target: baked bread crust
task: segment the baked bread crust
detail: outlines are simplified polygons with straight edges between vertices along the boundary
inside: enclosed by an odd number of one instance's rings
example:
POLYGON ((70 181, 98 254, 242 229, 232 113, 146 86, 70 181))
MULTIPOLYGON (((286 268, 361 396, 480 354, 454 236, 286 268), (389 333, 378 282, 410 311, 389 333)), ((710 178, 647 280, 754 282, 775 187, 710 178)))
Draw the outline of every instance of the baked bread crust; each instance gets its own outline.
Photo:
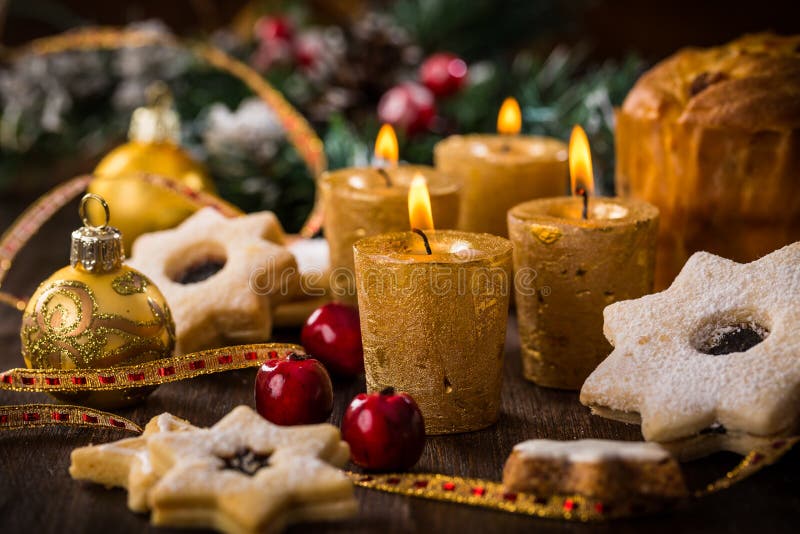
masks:
POLYGON ((627 97, 617 116, 617 193, 649 201, 661 209, 662 220, 656 282, 657 288, 667 287, 691 253, 702 249, 739 261, 750 261, 800 238, 800 196, 793 194, 800 161, 800 36, 780 36, 766 33, 746 36, 722 46, 706 49, 686 48, 663 61, 642 76, 627 97))

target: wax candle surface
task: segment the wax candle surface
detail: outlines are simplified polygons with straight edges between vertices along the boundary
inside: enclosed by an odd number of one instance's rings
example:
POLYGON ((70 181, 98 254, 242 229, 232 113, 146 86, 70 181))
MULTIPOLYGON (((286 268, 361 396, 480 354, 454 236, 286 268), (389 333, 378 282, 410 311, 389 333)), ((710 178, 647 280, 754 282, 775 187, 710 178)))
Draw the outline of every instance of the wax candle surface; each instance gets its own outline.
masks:
POLYGON ((435 167, 442 172, 460 179, 463 185, 458 226, 461 230, 490 233, 496 235, 507 236, 506 212, 513 206, 523 201, 536 198, 557 196, 565 194, 568 182, 567 147, 561 140, 545 137, 502 135, 458 135, 449 137, 436 145, 434 151, 435 167))
POLYGON ((426 178, 430 194, 433 213, 439 228, 454 228, 457 222, 460 186, 459 182, 427 166, 401 165, 384 169, 385 175, 374 168, 349 168, 323 174, 320 180, 320 190, 325 215, 324 232, 330 246, 330 257, 332 272, 332 290, 335 299, 356 303, 355 291, 353 253, 353 244, 361 238, 388 232, 405 230, 409 228, 407 200, 409 185, 414 176, 418 174, 426 178))
POLYGON ((368 391, 378 391, 390 386, 412 395, 422 410, 428 434, 440 434, 476 430, 494 424, 499 414, 505 336, 511 279, 511 242, 496 236, 453 231, 428 231, 432 254, 426 254, 421 237, 413 232, 390 233, 361 240, 354 245, 359 306, 368 391))
POLYGON ((589 219, 582 219, 582 199, 578 197, 561 197, 526 202, 516 206, 508 212, 508 225, 514 248, 516 303, 521 341, 522 368, 525 378, 544 386, 579 390, 585 379, 610 352, 611 347, 603 334, 603 308, 616 301, 637 298, 652 291, 658 218, 658 210, 646 202, 613 198, 589 198, 589 219))

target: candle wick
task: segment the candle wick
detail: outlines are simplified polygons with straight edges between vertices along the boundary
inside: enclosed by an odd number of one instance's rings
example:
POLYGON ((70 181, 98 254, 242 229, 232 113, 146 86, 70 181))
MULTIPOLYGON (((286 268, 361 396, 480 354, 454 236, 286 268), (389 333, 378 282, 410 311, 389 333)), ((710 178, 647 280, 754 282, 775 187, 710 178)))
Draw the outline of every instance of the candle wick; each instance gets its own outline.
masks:
POLYGON ((500 146, 500 152, 502 153, 506 153, 510 152, 511 148, 509 142, 504 140, 502 144, 500 146))
POLYGON ((588 217, 588 193, 586 189, 582 187, 576 188, 576 194, 582 197, 583 201, 582 214, 582 218, 587 221, 588 217))
POLYGON ((417 234, 421 236, 423 240, 427 255, 432 255, 432 251, 428 238, 425 233, 421 230, 413 227, 412 231, 417 234))
POLYGON ((384 179, 388 187, 392 187, 393 185, 391 178, 388 172, 383 167, 379 167, 378 166, 377 171, 384 179))

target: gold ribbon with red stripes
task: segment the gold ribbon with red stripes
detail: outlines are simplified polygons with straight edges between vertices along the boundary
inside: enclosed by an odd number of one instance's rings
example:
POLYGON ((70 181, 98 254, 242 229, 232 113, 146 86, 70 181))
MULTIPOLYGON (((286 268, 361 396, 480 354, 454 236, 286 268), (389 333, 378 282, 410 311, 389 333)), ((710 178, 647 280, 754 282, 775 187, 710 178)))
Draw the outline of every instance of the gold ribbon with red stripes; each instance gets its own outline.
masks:
POLYGON ((134 365, 96 369, 85 368, 77 369, 39 369, 17 368, 0 373, 0 390, 7 390, 27 392, 54 392, 105 391, 158 385, 224 371, 258 366, 269 359, 285 358, 289 353, 304 353, 303 348, 298 345, 267 343, 227 347, 160 359, 134 365))

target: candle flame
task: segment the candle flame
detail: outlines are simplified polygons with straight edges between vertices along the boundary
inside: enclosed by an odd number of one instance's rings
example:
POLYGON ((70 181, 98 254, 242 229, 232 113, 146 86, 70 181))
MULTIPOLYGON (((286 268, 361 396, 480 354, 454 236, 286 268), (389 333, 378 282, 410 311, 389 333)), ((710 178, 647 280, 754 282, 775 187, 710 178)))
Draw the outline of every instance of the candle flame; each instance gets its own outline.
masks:
POLYGON ((434 229, 431 205, 426 179, 421 174, 416 174, 412 180, 410 185, 408 198, 409 216, 411 227, 422 230, 430 230, 434 229))
POLYGON ((581 189, 585 190, 587 194, 591 195, 594 190, 594 182, 590 148, 587 136, 585 132, 581 126, 575 125, 572 131, 569 144, 569 165, 571 189, 572 194, 581 189))
POLYGON ((398 162, 399 156, 398 140, 394 128, 389 124, 383 124, 376 138, 374 151, 374 155, 394 165, 398 162))
POLYGON ((521 129, 521 124, 522 120, 520 107, 516 99, 512 97, 507 97, 504 101, 499 111, 497 121, 497 131, 502 134, 515 135, 519 133, 521 129))

